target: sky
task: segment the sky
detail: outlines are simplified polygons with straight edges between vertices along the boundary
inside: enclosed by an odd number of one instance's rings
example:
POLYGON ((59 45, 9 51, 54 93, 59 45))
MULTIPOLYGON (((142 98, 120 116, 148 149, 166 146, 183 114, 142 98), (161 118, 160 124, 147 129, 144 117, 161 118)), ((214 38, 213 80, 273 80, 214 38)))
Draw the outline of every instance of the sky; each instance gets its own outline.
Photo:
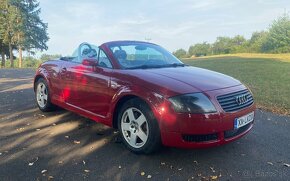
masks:
POLYGON ((238 34, 250 38, 252 32, 268 29, 271 22, 285 12, 289 13, 290 9, 290 4, 289 0, 41 0, 40 3, 41 12, 40 16, 43 21, 48 24, 48 32, 50 39, 48 43, 49 50, 41 53, 53 54, 70 55, 77 46, 83 42, 99 45, 105 42, 115 40, 138 40, 145 41, 151 39, 148 41, 158 44, 171 51, 181 48, 188 50, 189 46, 201 42, 214 42, 217 36, 234 36, 238 34))

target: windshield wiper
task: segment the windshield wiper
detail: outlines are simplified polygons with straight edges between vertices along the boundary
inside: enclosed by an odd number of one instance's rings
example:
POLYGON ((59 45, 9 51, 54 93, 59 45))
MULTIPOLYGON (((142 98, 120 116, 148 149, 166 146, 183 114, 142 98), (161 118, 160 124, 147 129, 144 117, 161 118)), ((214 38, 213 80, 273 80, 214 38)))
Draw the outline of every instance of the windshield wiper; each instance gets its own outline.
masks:
POLYGON ((164 66, 162 65, 145 65, 147 64, 138 66, 133 67, 129 67, 125 69, 141 69, 156 68, 160 68, 164 66))
POLYGON ((163 66, 165 67, 181 67, 188 66, 186 64, 178 63, 172 63, 174 64, 169 64, 163 66))
POLYGON ((153 68, 157 68, 172 67, 182 67, 187 66, 186 64, 178 63, 174 63, 172 64, 156 65, 146 65, 146 64, 138 66, 125 68, 128 69, 144 69, 153 68))

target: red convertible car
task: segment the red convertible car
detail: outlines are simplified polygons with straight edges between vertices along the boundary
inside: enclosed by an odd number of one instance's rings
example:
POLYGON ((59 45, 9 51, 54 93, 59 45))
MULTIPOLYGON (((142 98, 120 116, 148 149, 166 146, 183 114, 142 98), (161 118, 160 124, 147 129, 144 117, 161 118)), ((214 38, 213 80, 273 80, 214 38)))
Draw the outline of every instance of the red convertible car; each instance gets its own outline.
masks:
POLYGON ((37 105, 41 111, 50 111, 57 106, 64 108, 119 130, 124 143, 130 150, 136 153, 150 153, 154 151, 161 145, 189 148, 200 148, 221 145, 235 140, 246 134, 253 127, 255 106, 252 94, 248 88, 239 81, 227 75, 204 69, 186 65, 163 48, 153 43, 134 41, 115 41, 105 43, 98 47, 87 43, 81 43, 71 57, 63 57, 58 60, 51 60, 44 63, 37 70, 34 82, 34 87, 37 105))

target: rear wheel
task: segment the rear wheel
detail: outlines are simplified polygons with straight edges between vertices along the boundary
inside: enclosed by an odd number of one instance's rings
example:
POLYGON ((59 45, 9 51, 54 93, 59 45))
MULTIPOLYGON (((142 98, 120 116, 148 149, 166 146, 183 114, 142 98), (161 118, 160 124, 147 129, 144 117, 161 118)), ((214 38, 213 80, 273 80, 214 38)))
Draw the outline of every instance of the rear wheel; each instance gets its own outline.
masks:
POLYGON ((55 109, 55 105, 52 104, 50 100, 50 96, 48 86, 46 82, 43 78, 40 78, 36 83, 35 95, 36 97, 36 102, 38 106, 41 111, 46 112, 51 111, 55 109))
POLYGON ((160 137, 160 132, 157 120, 155 118, 149 106, 143 101, 139 99, 131 99, 124 104, 121 109, 118 118, 118 125, 124 144, 132 151, 136 153, 143 153, 147 154, 151 153, 155 151, 159 148, 161 144, 160 137))

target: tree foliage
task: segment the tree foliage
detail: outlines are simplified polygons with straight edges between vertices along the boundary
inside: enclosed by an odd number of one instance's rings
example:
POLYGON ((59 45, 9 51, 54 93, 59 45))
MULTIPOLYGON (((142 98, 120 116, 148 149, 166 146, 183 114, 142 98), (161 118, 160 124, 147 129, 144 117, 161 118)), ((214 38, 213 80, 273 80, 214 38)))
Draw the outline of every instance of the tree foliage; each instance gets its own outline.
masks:
POLYGON ((2 46, 9 49, 9 55, 6 54, 5 49, 0 48, 1 55, 5 55, 9 57, 11 66, 12 68, 14 65, 13 50, 18 48, 19 54, 19 65, 21 68, 22 62, 22 51, 24 50, 33 53, 34 50, 45 50, 48 48, 46 44, 48 40, 47 29, 47 24, 43 23, 39 16, 40 12, 39 3, 35 0, 0 0, 0 25, 1 23, 0 32, 0 39, 4 46, 2 46))
MULTIPOLYGON (((201 56, 222 54, 241 53, 290 53, 290 20, 289 15, 285 14, 272 22, 268 31, 259 31, 253 32, 251 38, 247 40, 243 35, 239 35, 232 37, 223 36, 217 37, 216 41, 212 44, 204 42, 195 44, 189 47, 187 54, 191 57, 192 56, 197 56, 195 57, 201 56)), ((185 54, 185 52, 182 53, 185 54)))
POLYGON ((190 56, 194 56, 193 55, 198 57, 201 56, 205 56, 211 54, 211 45, 209 43, 205 42, 201 43, 199 43, 189 47, 188 53, 190 56))
POLYGON ((18 34, 17 40, 18 45, 23 47, 25 49, 30 51, 33 49, 43 50, 47 50, 48 46, 47 48, 46 42, 49 40, 47 33, 47 24, 43 23, 39 16, 40 12, 39 3, 35 0, 11 0, 12 5, 14 5, 18 10, 19 15, 18 26, 16 31, 18 34))
MULTIPOLYGON (((0 25, 1 23, 0 32, 0 38, 4 44, 4 45, 8 47, 9 51, 9 56, 11 63, 11 67, 14 67, 13 56, 13 46, 15 43, 15 34, 17 27, 17 9, 13 6, 12 6, 10 1, 8 0, 0 0, 0 25)), ((3 52, 0 53, 3 54, 3 52)))
POLYGON ((248 52, 255 53, 264 53, 265 51, 263 49, 265 45, 267 37, 268 37, 268 32, 266 31, 255 31, 257 32, 253 32, 251 37, 248 41, 248 47, 247 45, 248 49, 247 48, 248 52))
POLYGON ((285 14, 283 16, 274 21, 269 30, 269 32, 264 44, 262 48, 264 52, 279 53, 285 53, 290 52, 290 20, 289 15, 285 14))
POLYGON ((172 53, 178 58, 186 58, 187 57, 187 53, 186 50, 182 49, 179 49, 174 52, 172 53))
POLYGON ((59 58, 63 56, 59 54, 49 55, 51 54, 42 54, 40 58, 40 59, 42 62, 50 60, 54 60, 59 58))

